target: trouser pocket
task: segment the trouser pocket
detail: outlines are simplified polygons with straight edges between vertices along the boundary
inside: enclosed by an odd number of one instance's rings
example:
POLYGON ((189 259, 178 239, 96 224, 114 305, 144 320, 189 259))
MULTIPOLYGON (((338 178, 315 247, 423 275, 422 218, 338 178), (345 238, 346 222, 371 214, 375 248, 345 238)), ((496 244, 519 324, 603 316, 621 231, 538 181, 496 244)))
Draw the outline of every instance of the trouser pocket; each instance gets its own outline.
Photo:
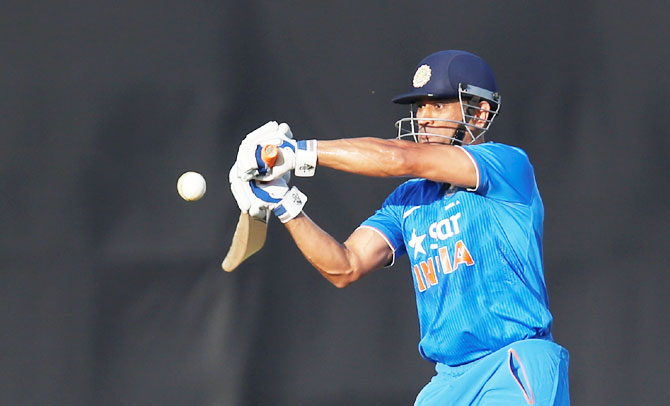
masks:
POLYGON ((509 371, 521 390, 528 405, 535 405, 535 397, 527 375, 526 370, 517 352, 512 347, 508 351, 508 357, 509 371))

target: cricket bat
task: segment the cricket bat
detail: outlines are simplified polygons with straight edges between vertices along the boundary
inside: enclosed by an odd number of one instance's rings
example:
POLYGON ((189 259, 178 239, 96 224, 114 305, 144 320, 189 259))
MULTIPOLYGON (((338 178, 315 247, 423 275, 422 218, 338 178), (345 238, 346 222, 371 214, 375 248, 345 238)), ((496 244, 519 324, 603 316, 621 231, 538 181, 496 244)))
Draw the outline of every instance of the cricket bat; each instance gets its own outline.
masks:
MULTIPOLYGON (((267 227, 270 214, 269 211, 265 219, 260 219, 252 217, 246 212, 241 212, 238 221, 229 250, 222 263, 222 269, 227 272, 231 272, 236 269, 239 265, 262 248, 265 242, 267 233, 267 227)), ((273 167, 279 154, 278 147, 270 144, 264 147, 261 151, 261 158, 269 168, 273 167)))

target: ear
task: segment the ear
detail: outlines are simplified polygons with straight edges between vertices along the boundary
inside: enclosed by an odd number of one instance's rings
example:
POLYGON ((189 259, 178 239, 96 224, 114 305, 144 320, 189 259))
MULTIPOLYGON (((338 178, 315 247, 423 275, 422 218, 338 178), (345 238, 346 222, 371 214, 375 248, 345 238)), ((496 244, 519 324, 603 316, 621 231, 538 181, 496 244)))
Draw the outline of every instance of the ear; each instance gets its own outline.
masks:
POLYGON ((490 115, 491 106, 489 102, 485 100, 483 100, 478 103, 479 109, 475 112, 476 121, 476 125, 481 126, 485 126, 486 122, 490 115))

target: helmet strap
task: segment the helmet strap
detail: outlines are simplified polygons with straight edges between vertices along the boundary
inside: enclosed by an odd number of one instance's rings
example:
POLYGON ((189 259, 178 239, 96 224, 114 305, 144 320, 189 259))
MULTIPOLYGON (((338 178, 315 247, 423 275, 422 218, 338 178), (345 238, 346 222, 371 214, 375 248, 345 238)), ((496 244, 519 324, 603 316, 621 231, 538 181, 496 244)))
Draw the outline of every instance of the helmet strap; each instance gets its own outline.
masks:
POLYGON ((461 124, 459 124, 452 139, 451 145, 462 145, 466 130, 465 125, 461 124))

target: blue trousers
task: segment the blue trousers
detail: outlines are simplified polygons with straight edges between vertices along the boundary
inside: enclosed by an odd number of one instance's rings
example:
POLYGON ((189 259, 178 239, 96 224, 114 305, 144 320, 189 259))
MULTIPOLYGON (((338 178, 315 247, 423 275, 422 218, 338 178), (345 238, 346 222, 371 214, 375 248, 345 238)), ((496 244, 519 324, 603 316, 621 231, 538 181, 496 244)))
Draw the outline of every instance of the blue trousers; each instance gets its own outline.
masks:
POLYGON ((444 364, 436 363, 437 373, 421 391, 416 399, 415 406, 446 406, 451 405, 464 406, 468 405, 487 406, 535 405, 570 406, 569 395, 568 372, 569 356, 567 350, 552 341, 540 339, 529 339, 513 343, 481 359, 454 368, 444 364))

